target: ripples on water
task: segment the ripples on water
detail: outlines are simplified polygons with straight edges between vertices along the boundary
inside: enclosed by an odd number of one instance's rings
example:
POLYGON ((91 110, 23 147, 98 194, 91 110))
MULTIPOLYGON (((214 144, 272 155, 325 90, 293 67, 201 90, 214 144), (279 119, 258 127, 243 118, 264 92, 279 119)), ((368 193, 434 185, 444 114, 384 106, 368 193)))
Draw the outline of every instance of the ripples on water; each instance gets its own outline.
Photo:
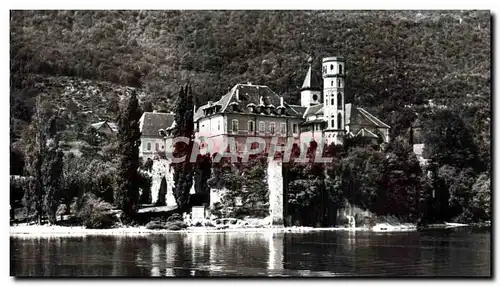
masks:
POLYGON ((11 238, 11 276, 240 276, 308 276, 315 277, 348 276, 491 276, 490 229, 462 229, 400 233, 381 233, 332 231, 301 233, 172 233, 161 235, 130 237, 96 236, 56 238, 11 238))

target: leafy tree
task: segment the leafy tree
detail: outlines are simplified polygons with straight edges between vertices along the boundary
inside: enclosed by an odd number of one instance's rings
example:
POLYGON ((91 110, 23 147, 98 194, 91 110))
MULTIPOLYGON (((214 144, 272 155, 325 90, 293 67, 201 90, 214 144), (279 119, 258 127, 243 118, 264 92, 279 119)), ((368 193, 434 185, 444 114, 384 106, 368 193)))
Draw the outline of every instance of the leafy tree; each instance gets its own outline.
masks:
POLYGON ((473 196, 470 202, 471 211, 474 215, 474 217, 480 220, 491 220, 492 215, 491 210, 491 175, 486 172, 479 175, 476 181, 472 187, 473 192, 473 196))
POLYGON ((101 152, 104 146, 110 142, 107 134, 100 132, 93 127, 89 126, 80 134, 80 138, 83 144, 80 149, 84 157, 92 159, 93 158, 99 158, 102 156, 101 152))
POLYGON ((439 110, 432 114, 425 124, 424 135, 424 142, 426 145, 426 149, 430 150, 430 157, 433 162, 441 166, 446 165, 454 166, 460 168, 464 168, 471 167, 476 170, 483 168, 477 160, 478 152, 477 147, 474 142, 471 130, 464 122, 457 113, 447 109, 445 110, 439 110))
MULTIPOLYGON (((76 156, 72 153, 68 153, 64 158, 63 166, 62 193, 61 199, 61 203, 65 205, 66 214, 68 214, 71 208, 71 206, 75 198, 82 197, 90 188, 91 180, 93 176, 87 173, 89 166, 89 161, 85 158, 76 156)), ((94 174, 98 174, 97 172, 94 174)))
POLYGON ((258 155, 250 158, 248 162, 244 163, 240 162, 231 162, 227 159, 223 159, 217 163, 213 163, 212 176, 207 182, 208 186, 221 190, 224 189, 219 206, 214 209, 212 213, 220 216, 242 218, 247 216, 256 217, 265 217, 269 215, 269 191, 267 181, 267 156, 263 155, 258 155))
POLYGON ((374 208, 379 215, 394 215, 402 219, 412 221, 416 221, 420 218, 424 207, 423 202, 426 196, 425 189, 425 176, 422 171, 417 158, 410 149, 404 147, 394 142, 385 155, 381 165, 379 183, 379 190, 377 198, 374 204, 374 208))
POLYGON ((133 217, 138 206, 139 194, 139 177, 138 170, 140 166, 139 161, 139 153, 140 137, 139 120, 141 116, 141 112, 136 94, 134 92, 124 105, 120 115, 119 122, 118 143, 120 147, 119 154, 120 160, 118 170, 118 188, 115 195, 115 202, 122 211, 125 218, 129 219, 133 217))
POLYGON ((11 145, 10 152, 10 174, 13 175, 22 175, 24 171, 25 161, 25 156, 23 152, 18 148, 11 145))

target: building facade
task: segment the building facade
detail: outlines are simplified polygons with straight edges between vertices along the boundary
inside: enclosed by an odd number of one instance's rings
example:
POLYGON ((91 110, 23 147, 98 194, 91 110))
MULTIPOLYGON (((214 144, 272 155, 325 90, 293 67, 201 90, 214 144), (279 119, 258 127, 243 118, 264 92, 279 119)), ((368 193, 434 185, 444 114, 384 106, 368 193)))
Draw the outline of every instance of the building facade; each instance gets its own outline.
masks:
POLYGON ((139 126, 141 134, 141 143, 139 147, 139 157, 141 157, 145 160, 149 159, 154 159, 158 157, 160 153, 166 152, 168 147, 165 142, 165 136, 160 131, 171 127, 174 122, 174 114, 168 113, 161 113, 154 111, 152 112, 144 112, 141 117, 139 121, 139 126))
POLYGON ((345 79, 346 65, 343 57, 329 57, 322 60, 322 80, 312 70, 312 59, 309 59, 309 66, 300 91, 300 105, 295 105, 285 102, 283 98, 264 85, 244 84, 237 84, 230 91, 215 102, 210 101, 196 109, 194 119, 197 139, 204 148, 204 142, 211 142, 210 149, 224 152, 229 140, 235 140, 238 151, 245 152, 244 144, 248 137, 259 137, 265 139, 268 149, 271 138, 278 137, 278 144, 285 144, 289 138, 293 138, 294 143, 307 144, 313 140, 320 144, 343 144, 346 136, 364 138, 375 144, 389 143, 389 126, 364 109, 345 102, 345 79))

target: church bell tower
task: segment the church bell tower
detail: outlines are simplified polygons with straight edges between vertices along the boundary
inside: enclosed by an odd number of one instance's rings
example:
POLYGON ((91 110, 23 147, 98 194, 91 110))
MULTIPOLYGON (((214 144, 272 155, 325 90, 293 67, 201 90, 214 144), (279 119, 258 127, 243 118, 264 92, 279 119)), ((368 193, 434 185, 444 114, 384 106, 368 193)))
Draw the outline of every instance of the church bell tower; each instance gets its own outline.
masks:
POLYGON ((344 57, 328 57, 323 59, 322 67, 323 83, 323 107, 324 119, 326 122, 326 127, 324 130, 324 137, 327 144, 335 143, 337 145, 343 144, 343 139, 345 135, 345 95, 344 90, 345 68, 344 57))
POLYGON ((301 96, 301 106, 306 107, 313 105, 319 104, 321 101, 321 95, 320 80, 318 76, 317 78, 315 74, 312 70, 312 64, 313 60, 311 57, 308 59, 309 67, 302 86, 300 90, 301 96))

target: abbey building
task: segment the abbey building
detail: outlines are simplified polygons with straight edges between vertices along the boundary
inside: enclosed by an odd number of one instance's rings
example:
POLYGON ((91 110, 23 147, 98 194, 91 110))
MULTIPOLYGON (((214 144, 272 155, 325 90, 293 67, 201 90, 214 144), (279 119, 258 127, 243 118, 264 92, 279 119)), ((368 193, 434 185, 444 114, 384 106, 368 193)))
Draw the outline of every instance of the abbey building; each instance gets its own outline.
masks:
POLYGON ((323 58, 322 71, 322 82, 312 71, 312 59, 309 60, 309 67, 300 90, 300 105, 295 105, 285 102, 282 96, 277 94, 265 85, 245 84, 237 84, 217 101, 211 101, 197 108, 194 117, 197 139, 210 139, 226 147, 227 140, 231 137, 235 140, 238 148, 242 147, 247 137, 256 136, 263 138, 268 142, 274 137, 278 137, 280 144, 293 137, 297 143, 306 143, 313 140, 319 143, 328 144, 343 144, 345 136, 361 137, 376 144, 387 143, 389 139, 389 126, 362 108, 345 102, 345 73, 346 69, 344 58, 340 57, 323 58))

